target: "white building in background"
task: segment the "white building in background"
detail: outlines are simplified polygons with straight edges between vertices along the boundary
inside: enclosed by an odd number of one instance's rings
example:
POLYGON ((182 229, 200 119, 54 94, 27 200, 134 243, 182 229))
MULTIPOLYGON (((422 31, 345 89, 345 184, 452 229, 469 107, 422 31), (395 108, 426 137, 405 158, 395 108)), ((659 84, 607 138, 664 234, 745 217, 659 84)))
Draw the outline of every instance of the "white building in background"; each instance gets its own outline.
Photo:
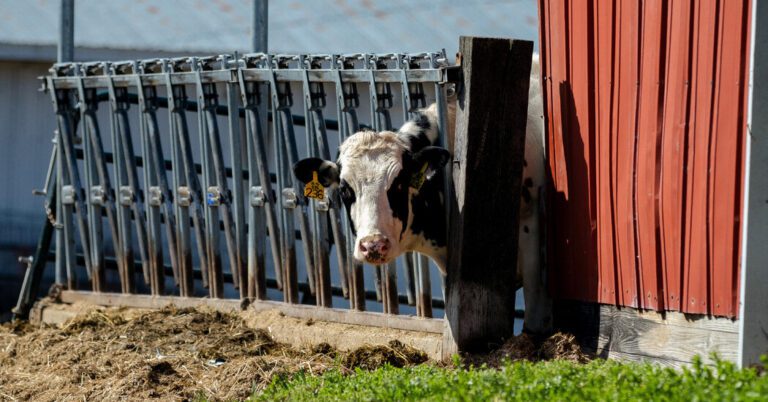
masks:
MULTIPOLYGON (((32 189, 42 187, 51 152, 55 121, 49 97, 38 91, 40 83, 37 77, 45 75, 56 57, 60 0, 0 0, 0 172, 0 290, 0 322, 15 302, 24 267, 16 261, 18 256, 31 254, 45 218, 42 207, 43 199, 32 195, 32 189)), ((390 0, 383 2, 368 0, 269 0, 269 51, 276 53, 330 53, 435 51, 444 48, 449 56, 456 53, 459 35, 510 37, 538 41, 536 0, 390 0)), ((250 51, 253 0, 224 0, 214 1, 192 0, 75 0, 75 57, 77 61, 138 59, 187 55, 205 55, 250 51)))

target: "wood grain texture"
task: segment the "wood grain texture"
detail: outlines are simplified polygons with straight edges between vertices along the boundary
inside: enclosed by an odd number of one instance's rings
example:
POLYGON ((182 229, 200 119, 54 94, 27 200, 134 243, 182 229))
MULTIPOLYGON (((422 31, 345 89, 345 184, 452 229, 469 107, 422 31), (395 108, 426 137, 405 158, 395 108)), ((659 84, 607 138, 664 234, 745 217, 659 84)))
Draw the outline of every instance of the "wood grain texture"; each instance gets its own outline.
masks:
POLYGON ((456 134, 453 146, 454 153, 452 194, 448 198, 451 210, 448 239, 448 260, 445 344, 443 350, 447 357, 459 350, 480 350, 512 334, 515 306, 515 277, 518 243, 518 215, 527 112, 530 69, 533 44, 528 41, 469 37, 460 37, 463 81, 458 93, 456 134))
POLYGON ((737 361, 738 322, 729 319, 674 312, 661 313, 590 303, 560 301, 556 305, 556 327, 561 330, 573 333, 584 348, 600 357, 635 361, 646 360, 676 367, 690 363, 695 355, 700 355, 704 362, 712 363, 710 355, 716 352, 720 358, 731 361, 737 361))

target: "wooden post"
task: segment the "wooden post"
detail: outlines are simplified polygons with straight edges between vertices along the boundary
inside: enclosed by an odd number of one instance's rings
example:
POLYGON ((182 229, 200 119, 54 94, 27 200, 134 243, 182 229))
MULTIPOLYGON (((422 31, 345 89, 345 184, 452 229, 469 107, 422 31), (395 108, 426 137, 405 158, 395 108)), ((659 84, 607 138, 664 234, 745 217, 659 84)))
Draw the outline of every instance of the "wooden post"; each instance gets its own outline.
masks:
POLYGON ((518 245, 519 205, 527 114, 529 81, 533 45, 531 41, 470 37, 460 37, 460 49, 463 81, 458 94, 452 182, 453 193, 448 197, 451 209, 448 238, 448 266, 446 282, 446 324, 444 334, 443 356, 448 357, 460 351, 484 350, 512 335, 515 315, 515 285, 518 245))

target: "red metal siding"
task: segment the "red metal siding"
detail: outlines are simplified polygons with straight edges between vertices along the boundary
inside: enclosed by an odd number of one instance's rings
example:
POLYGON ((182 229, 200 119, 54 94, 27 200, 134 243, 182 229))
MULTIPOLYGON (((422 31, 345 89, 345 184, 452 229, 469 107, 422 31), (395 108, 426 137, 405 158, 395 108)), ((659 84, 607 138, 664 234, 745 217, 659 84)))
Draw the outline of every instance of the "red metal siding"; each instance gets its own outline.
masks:
POLYGON ((738 309, 738 283, 744 140, 746 131, 746 102, 750 0, 652 1, 540 0, 541 42, 550 183, 548 217, 550 223, 548 244, 551 288, 556 297, 659 310, 670 310, 735 317, 738 309))

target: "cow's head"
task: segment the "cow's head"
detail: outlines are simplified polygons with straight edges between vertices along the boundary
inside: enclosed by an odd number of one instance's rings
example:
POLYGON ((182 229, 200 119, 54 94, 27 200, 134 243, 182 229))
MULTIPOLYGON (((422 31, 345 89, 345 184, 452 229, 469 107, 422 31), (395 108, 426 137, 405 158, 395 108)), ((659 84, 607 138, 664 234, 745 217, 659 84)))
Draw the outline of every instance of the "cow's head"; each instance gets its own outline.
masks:
POLYGON ((373 264, 387 264, 405 251, 418 251, 435 258, 443 257, 435 254, 435 249, 445 249, 445 239, 433 239, 429 237, 445 236, 444 222, 443 191, 441 180, 435 180, 435 174, 449 159, 450 155, 445 149, 424 144, 415 145, 404 133, 363 131, 350 136, 340 147, 337 163, 312 157, 302 160, 293 167, 296 177, 304 183, 312 182, 314 175, 324 187, 337 188, 341 199, 344 204, 355 235, 354 246, 354 256, 358 261, 373 264), (425 230, 425 225, 439 226, 441 234, 434 235, 425 230), (422 212, 425 208, 433 211, 422 212))

